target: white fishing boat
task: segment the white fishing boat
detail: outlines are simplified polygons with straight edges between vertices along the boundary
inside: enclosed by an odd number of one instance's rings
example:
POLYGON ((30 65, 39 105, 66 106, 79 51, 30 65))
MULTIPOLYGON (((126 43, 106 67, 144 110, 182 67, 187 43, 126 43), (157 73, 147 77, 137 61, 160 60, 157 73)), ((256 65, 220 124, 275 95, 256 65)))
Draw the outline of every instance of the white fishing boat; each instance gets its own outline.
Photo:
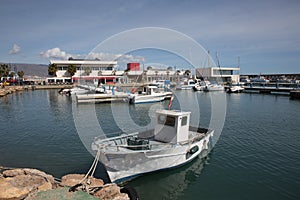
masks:
POLYGON ((195 85, 195 81, 192 79, 187 79, 189 80, 185 80, 181 82, 176 86, 176 90, 188 90, 192 89, 195 85))
POLYGON ((224 91, 225 90, 224 86, 223 86, 219 84, 215 83, 216 84, 211 84, 207 85, 204 89, 204 91, 208 92, 213 91, 224 91))
POLYGON ((58 92, 61 94, 71 95, 78 94, 84 94, 88 92, 88 90, 78 87, 73 87, 75 88, 67 89, 63 89, 58 92))
POLYGON ((134 90, 132 90, 131 94, 128 95, 128 99, 130 104, 135 104, 148 103, 159 102, 172 97, 172 92, 159 91, 157 86, 147 86, 146 88, 145 86, 145 90, 143 93, 142 91, 138 92, 134 90))
POLYGON ((118 183, 126 181, 146 173, 173 168, 183 165, 193 160, 202 152, 209 152, 213 146, 213 140, 214 130, 192 127, 189 126, 190 112, 185 112, 173 110, 157 110, 156 113, 157 123, 153 130, 132 133, 106 139, 96 138, 92 145, 92 149, 98 152, 99 159, 103 164, 112 182, 118 183))
POLYGON ((204 91, 207 85, 211 84, 210 83, 209 81, 198 81, 193 88, 195 92, 196 91, 204 91))
POLYGON ((240 93, 244 91, 244 87, 238 85, 234 85, 234 86, 229 87, 227 91, 229 93, 240 93))

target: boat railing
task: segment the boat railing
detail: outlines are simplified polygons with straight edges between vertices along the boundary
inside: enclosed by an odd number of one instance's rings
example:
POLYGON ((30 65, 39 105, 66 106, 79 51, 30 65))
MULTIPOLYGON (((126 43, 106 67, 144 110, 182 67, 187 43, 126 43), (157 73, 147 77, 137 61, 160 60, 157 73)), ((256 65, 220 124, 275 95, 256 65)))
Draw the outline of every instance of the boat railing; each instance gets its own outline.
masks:
MULTIPOLYGON (((148 144, 130 145, 125 144, 115 145, 110 144, 106 145, 102 145, 104 144, 99 145, 99 148, 110 150, 116 149, 114 150, 119 151, 126 149, 132 151, 132 152, 150 150, 148 151, 155 150, 156 150, 164 148, 173 148, 177 145, 176 144, 162 143, 158 143, 154 144, 148 144)), ((126 153, 128 153, 127 150, 126 153)))

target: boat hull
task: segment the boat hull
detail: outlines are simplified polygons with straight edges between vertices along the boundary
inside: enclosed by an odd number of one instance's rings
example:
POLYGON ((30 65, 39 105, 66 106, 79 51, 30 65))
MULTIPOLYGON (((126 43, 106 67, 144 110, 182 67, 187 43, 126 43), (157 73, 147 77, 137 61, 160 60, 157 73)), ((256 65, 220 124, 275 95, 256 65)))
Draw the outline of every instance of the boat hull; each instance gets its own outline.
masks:
POLYGON ((129 103, 132 104, 152 103, 159 102, 169 98, 172 96, 172 92, 163 92, 159 93, 155 93, 150 95, 148 95, 130 94, 128 97, 129 103))
POLYGON ((159 150, 134 151, 130 153, 126 152, 112 152, 106 151, 101 153, 100 160, 104 165, 106 169, 111 181, 117 183, 124 182, 146 173, 178 167, 187 163, 191 161, 197 157, 204 151, 209 151, 212 147, 213 143, 212 141, 213 131, 210 131, 207 135, 200 140, 192 143, 188 143, 183 145, 176 144, 159 150))

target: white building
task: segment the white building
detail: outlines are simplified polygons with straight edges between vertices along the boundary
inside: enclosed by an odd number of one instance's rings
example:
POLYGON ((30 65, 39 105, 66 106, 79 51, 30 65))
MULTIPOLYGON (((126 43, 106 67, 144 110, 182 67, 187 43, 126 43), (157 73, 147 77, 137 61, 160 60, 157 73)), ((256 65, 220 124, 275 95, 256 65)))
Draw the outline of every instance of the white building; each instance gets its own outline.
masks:
POLYGON ((220 79, 225 82, 231 82, 235 83, 239 82, 240 76, 239 74, 240 68, 235 68, 217 67, 210 67, 208 68, 197 68, 196 71, 196 77, 199 78, 208 79, 206 80, 215 81, 220 80, 220 79))
POLYGON ((48 78, 48 82, 65 82, 70 81, 75 82, 79 80, 82 80, 106 83, 109 82, 115 82, 123 76, 124 71, 114 71, 118 61, 110 61, 92 60, 74 59, 69 60, 51 60, 49 64, 56 64, 58 69, 56 73, 56 77, 48 78), (74 65, 76 68, 75 74, 71 77, 67 70, 70 65, 74 65))

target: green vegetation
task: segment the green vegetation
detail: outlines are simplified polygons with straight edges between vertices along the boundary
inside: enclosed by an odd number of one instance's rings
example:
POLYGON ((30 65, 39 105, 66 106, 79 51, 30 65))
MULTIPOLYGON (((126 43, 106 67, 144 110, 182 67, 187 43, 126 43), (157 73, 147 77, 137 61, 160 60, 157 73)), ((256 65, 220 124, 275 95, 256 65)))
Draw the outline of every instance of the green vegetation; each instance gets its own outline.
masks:
POLYGON ((1 64, 0 69, 0 76, 3 77, 1 76, 6 77, 9 75, 10 69, 10 68, 8 64, 1 64))
POLYGON ((90 67, 86 67, 85 69, 84 67, 84 71, 87 76, 89 76, 89 75, 92 71, 90 67))
POLYGON ((23 78, 24 76, 24 72, 22 71, 18 71, 17 73, 19 77, 19 78, 23 78))
POLYGON ((68 72, 70 76, 72 76, 76 73, 77 69, 77 67, 76 66, 71 64, 71 65, 68 66, 67 71, 68 72))
POLYGON ((58 70, 57 64, 49 64, 48 70, 48 74, 52 76, 56 75, 56 73, 58 70))

